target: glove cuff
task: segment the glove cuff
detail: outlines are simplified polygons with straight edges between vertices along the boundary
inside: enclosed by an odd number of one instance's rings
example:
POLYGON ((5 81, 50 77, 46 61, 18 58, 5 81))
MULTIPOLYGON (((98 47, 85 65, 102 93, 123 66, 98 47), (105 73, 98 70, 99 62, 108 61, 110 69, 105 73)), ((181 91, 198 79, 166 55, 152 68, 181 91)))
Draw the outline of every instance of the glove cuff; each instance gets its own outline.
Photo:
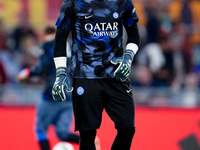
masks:
POLYGON ((131 61, 133 61, 133 59, 135 55, 135 54, 132 50, 128 49, 126 49, 124 53, 124 57, 126 55, 130 56, 131 61))
POLYGON ((56 77, 62 74, 65 75, 67 75, 67 68, 65 67, 58 67, 56 70, 56 77))

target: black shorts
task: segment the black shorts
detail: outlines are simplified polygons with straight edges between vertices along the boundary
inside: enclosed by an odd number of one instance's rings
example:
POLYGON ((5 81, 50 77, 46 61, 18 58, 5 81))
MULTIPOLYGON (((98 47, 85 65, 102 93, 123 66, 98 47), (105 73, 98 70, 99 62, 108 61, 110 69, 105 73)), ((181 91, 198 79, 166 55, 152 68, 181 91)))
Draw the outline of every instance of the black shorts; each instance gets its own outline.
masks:
POLYGON ((104 108, 109 116, 115 123, 115 128, 121 128, 134 127, 134 116, 135 114, 134 103, 132 95, 132 90, 130 85, 130 81, 121 82, 116 79, 108 78, 103 79, 73 79, 73 85, 74 89, 72 94, 73 98, 73 104, 75 119, 75 130, 87 130, 98 129, 100 126, 102 118, 102 112, 104 108))

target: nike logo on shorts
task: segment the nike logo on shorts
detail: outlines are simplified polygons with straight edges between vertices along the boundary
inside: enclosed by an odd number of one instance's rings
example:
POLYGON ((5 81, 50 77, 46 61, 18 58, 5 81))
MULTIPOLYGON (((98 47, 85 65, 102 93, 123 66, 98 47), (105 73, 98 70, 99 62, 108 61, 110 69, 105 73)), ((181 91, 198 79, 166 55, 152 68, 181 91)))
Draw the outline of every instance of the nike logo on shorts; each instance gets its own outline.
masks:
POLYGON ((127 93, 130 93, 132 89, 128 89, 130 90, 126 90, 127 93))

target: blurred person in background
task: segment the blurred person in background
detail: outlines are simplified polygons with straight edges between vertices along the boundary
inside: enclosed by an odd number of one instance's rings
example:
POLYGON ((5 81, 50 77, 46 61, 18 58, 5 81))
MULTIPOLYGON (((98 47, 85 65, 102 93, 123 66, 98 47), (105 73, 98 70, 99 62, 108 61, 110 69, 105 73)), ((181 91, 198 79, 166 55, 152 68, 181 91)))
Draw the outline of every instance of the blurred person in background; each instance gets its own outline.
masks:
MULTIPOLYGON (((170 32, 161 31, 162 35, 156 44, 156 42, 149 43, 147 44, 141 49, 136 58, 136 64, 140 65, 144 65, 148 66, 153 74, 154 82, 156 86, 173 87, 173 86, 179 88, 182 86, 183 79, 185 74, 189 71, 189 65, 187 57, 182 48, 184 37, 177 33, 175 29, 178 27, 174 26, 170 32)), ((177 29, 181 30, 180 28, 177 29)))
POLYGON ((161 49, 164 56, 165 62, 163 66, 162 66, 160 70, 157 71, 154 75, 155 79, 166 84, 166 86, 170 86, 175 76, 174 62, 173 55, 173 50, 170 44, 170 42, 169 35, 165 35, 167 36, 162 37, 160 40, 161 49))
POLYGON ((20 63, 15 54, 12 50, 10 50, 7 42, 9 41, 8 34, 9 36, 8 30, 9 32, 8 28, 6 28, 5 24, 1 18, 0 21, 0 60, 1 64, 4 69, 5 74, 6 76, 6 80, 8 84, 12 84, 16 83, 15 81, 15 77, 19 71, 21 66, 20 67, 20 63))
POLYGON ((20 51, 20 43, 27 37, 31 37, 35 40, 37 38, 35 32, 33 28, 29 22, 28 14, 23 12, 19 14, 18 19, 19 17, 19 22, 17 26, 12 30, 14 31, 10 34, 9 38, 10 38, 9 48, 15 51, 20 51))
MULTIPOLYGON (((187 62, 190 68, 189 68, 190 70, 188 71, 192 71, 192 48, 193 42, 192 44, 193 29, 194 31, 193 24, 194 26, 193 22, 194 16, 190 3, 191 5, 192 0, 182 0, 182 7, 180 11, 180 19, 179 24, 184 27, 181 27, 184 28, 182 33, 178 33, 181 34, 179 35, 184 37, 182 45, 182 49, 186 55, 187 57, 187 62)), ((182 28, 180 27, 179 25, 180 29, 182 28)))
POLYGON ((157 72, 155 73, 155 77, 156 79, 165 83, 166 83, 166 87, 167 86, 174 88, 174 87, 179 88, 181 87, 183 80, 183 79, 185 75, 188 71, 188 62, 186 56, 186 55, 182 49, 177 45, 181 44, 181 41, 177 42, 170 34, 167 34, 163 37, 161 37, 161 41, 160 44, 162 48, 162 52, 164 56, 165 62, 161 69, 157 72))
POLYGON ((39 58, 40 54, 41 50, 40 52, 39 44, 35 29, 31 26, 30 21, 29 23, 28 13, 21 12, 18 17, 19 21, 18 25, 16 26, 10 34, 8 40, 8 48, 14 53, 15 57, 20 64, 21 66, 21 68, 32 67, 30 66, 35 66, 39 58))
POLYGON ((7 76, 8 82, 12 84, 16 84, 15 78, 20 69, 33 66, 36 65, 37 62, 39 58, 41 52, 39 48, 36 35, 33 28, 29 25, 28 17, 26 13, 21 13, 19 17, 20 19, 19 25, 12 30, 8 30, 5 25, 4 27, 4 23, 1 19, 0 22, 0 58, 2 63, 3 63, 7 76))
POLYGON ((186 29, 187 34, 191 35, 193 31, 193 14, 192 10, 190 6, 190 4, 192 0, 182 0, 181 16, 180 21, 181 19, 181 23, 182 21, 184 25, 185 23, 186 29))
MULTIPOLYGON (((174 89, 180 89, 184 81, 184 79, 187 73, 189 73, 192 69, 192 65, 191 61, 192 59, 191 54, 188 54, 185 50, 185 44, 189 42, 187 38, 186 37, 186 29, 184 24, 180 21, 176 21, 173 23, 173 27, 172 30, 169 34, 169 44, 171 48, 170 48, 172 51, 173 62, 175 77, 172 83, 171 87, 174 89)), ((192 53, 191 51, 190 53, 192 53)))
POLYGON ((16 55, 11 51, 7 49, 6 50, 2 50, 2 52, 0 49, 0 60, 4 68, 5 74, 6 72, 7 83, 12 84, 16 84, 15 78, 17 74, 20 70, 21 69, 21 65, 17 58, 16 59, 16 55))
POLYGON ((64 103, 59 103, 53 100, 52 95, 52 87, 54 83, 55 77, 55 72, 56 74, 53 58, 53 52, 55 33, 55 28, 50 26, 45 28, 45 31, 44 42, 42 46, 43 53, 39 61, 37 66, 31 68, 31 69, 27 68, 23 69, 16 77, 17 82, 18 81, 22 81, 22 80, 37 76, 45 78, 46 82, 45 88, 42 96, 43 100, 37 102, 37 112, 35 130, 37 137, 41 150, 50 150, 50 146, 48 137, 47 136, 47 132, 48 128, 52 123, 55 127, 56 134, 59 140, 63 141, 79 143, 79 136, 76 134, 70 131, 70 127, 73 119, 72 102, 70 92, 67 96, 67 101, 63 102, 64 103))
POLYGON ((39 58, 41 54, 41 50, 39 46, 38 45, 37 41, 34 37, 30 36, 25 36, 25 38, 24 36, 20 42, 20 45, 19 50, 20 48, 20 53, 15 53, 18 60, 20 62, 21 68, 23 68, 35 66, 38 61, 39 58))
POLYGON ((170 16, 169 14, 170 14, 169 8, 170 10, 168 2, 164 1, 165 2, 161 1, 160 0, 159 5, 158 11, 160 24, 159 33, 159 37, 167 36, 165 35, 168 34, 172 31, 173 25, 173 21, 170 16))
POLYGON ((136 65, 138 65, 147 66, 150 70, 151 74, 152 72, 154 82, 158 82, 155 84, 158 86, 167 86, 167 84, 164 80, 159 77, 159 75, 164 66, 167 62, 166 61, 165 56, 163 52, 163 47, 164 49, 166 42, 164 38, 160 39, 158 43, 154 42, 146 44, 140 51, 137 56, 136 59, 136 65))
POLYGON ((147 1, 143 4, 145 4, 144 10, 145 8, 146 19, 147 21, 146 22, 147 38, 147 43, 151 43, 158 42, 159 38, 159 32, 161 24, 160 22, 158 9, 157 4, 157 2, 155 1, 149 0, 151 1, 147 1))

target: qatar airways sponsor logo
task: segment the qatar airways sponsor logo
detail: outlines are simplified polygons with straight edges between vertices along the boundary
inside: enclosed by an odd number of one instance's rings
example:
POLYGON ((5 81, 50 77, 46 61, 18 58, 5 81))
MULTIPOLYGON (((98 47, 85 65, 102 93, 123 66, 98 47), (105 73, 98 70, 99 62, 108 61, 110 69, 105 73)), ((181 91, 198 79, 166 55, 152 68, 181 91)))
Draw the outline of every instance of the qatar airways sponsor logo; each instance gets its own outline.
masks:
POLYGON ((85 30, 88 31, 94 35, 92 36, 108 36, 113 38, 117 36, 118 34, 118 22, 112 22, 114 23, 107 22, 109 23, 103 22, 105 23, 98 23, 94 24, 94 25, 90 23, 86 23, 85 26, 85 30))

